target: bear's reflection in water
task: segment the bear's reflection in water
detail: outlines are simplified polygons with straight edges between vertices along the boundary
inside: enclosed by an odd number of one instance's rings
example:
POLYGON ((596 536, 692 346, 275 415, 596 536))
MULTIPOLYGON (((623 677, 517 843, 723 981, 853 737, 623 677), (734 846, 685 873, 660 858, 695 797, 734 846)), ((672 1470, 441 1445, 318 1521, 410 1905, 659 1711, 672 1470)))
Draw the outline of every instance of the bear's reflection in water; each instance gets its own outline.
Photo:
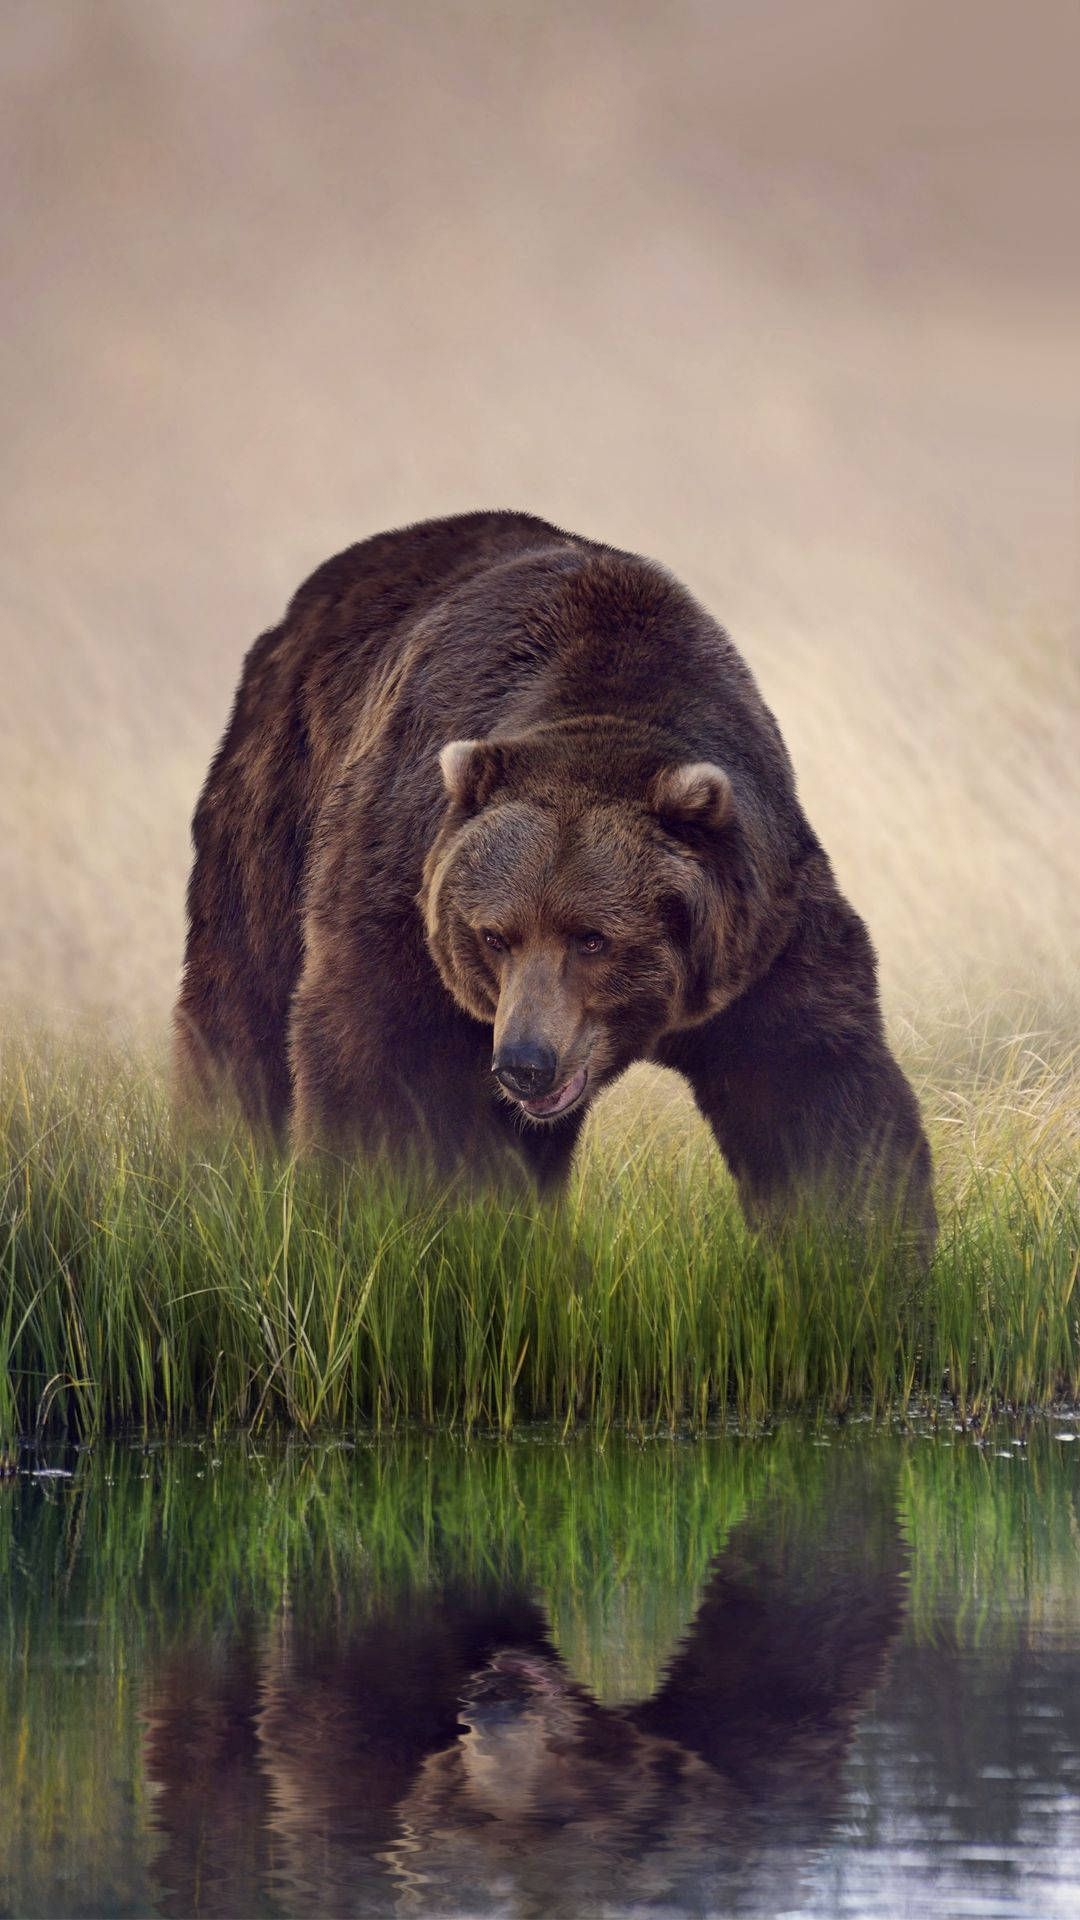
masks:
POLYGON ((860 1711, 879 1679, 904 1606, 904 1553, 890 1498, 838 1462, 825 1499, 808 1511, 776 1499, 734 1530, 712 1566, 694 1621, 651 1699, 615 1709, 595 1700, 560 1659, 542 1609, 526 1592, 470 1587, 404 1594, 359 1627, 306 1623, 297 1608, 218 1647, 178 1648, 154 1682, 148 1709, 147 1757, 159 1840, 155 1866, 165 1914, 308 1913, 571 1914, 646 1911, 772 1911, 796 1897, 800 1873, 842 1806, 842 1765, 860 1711))

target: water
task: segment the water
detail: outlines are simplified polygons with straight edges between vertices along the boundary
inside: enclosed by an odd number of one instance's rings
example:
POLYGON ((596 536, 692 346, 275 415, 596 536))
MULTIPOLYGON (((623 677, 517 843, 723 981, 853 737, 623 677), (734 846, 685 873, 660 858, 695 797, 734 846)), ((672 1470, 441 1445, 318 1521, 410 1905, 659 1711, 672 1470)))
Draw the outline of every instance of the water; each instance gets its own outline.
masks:
POLYGON ((597 1445, 534 1434, 511 1446, 414 1437, 376 1444, 281 1445, 242 1439, 171 1447, 101 1446, 0 1485, 0 1914, 325 1915, 1074 1915, 1080 1908, 1080 1453, 1070 1423, 1048 1420, 1026 1437, 783 1428, 765 1437, 597 1445))

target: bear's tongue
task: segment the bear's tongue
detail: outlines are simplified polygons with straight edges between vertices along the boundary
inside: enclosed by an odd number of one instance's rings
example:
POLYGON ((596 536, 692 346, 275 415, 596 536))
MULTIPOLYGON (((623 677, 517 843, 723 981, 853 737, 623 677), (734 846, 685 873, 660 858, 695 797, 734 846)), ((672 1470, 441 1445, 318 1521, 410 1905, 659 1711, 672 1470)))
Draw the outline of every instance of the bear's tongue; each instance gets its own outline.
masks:
POLYGON ((555 1115, 571 1105, 579 1097, 585 1086, 586 1070, 582 1069, 567 1082, 553 1093, 534 1100, 523 1100, 522 1104, 528 1113, 538 1117, 555 1115))

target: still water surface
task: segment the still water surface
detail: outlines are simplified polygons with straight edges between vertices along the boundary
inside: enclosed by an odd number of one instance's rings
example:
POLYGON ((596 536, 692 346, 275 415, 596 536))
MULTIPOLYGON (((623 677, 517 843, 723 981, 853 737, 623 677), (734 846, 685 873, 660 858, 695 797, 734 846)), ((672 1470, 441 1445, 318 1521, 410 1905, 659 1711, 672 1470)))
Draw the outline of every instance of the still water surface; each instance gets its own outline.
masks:
POLYGON ((1026 1437, 783 1428, 768 1436, 604 1446, 535 1434, 511 1445, 426 1438, 295 1447, 252 1441, 96 1448, 0 1485, 0 1915, 885 1915, 1072 1916, 1080 1911, 1080 1454, 1072 1424, 1049 1419, 1026 1437))

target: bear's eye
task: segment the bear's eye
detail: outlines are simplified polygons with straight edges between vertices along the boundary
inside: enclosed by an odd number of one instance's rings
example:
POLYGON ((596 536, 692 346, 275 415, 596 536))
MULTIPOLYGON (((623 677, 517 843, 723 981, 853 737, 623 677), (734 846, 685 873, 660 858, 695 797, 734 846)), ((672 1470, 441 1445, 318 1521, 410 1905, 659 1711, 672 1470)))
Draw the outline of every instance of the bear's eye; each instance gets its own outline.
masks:
POLYGON ((491 929, 481 929, 481 937, 484 942, 492 951, 501 953, 507 951, 507 942, 497 933, 491 929))
POLYGON ((603 935, 595 931, 588 931, 575 936, 575 944, 578 951, 584 955, 595 956, 603 951, 607 943, 603 935))

